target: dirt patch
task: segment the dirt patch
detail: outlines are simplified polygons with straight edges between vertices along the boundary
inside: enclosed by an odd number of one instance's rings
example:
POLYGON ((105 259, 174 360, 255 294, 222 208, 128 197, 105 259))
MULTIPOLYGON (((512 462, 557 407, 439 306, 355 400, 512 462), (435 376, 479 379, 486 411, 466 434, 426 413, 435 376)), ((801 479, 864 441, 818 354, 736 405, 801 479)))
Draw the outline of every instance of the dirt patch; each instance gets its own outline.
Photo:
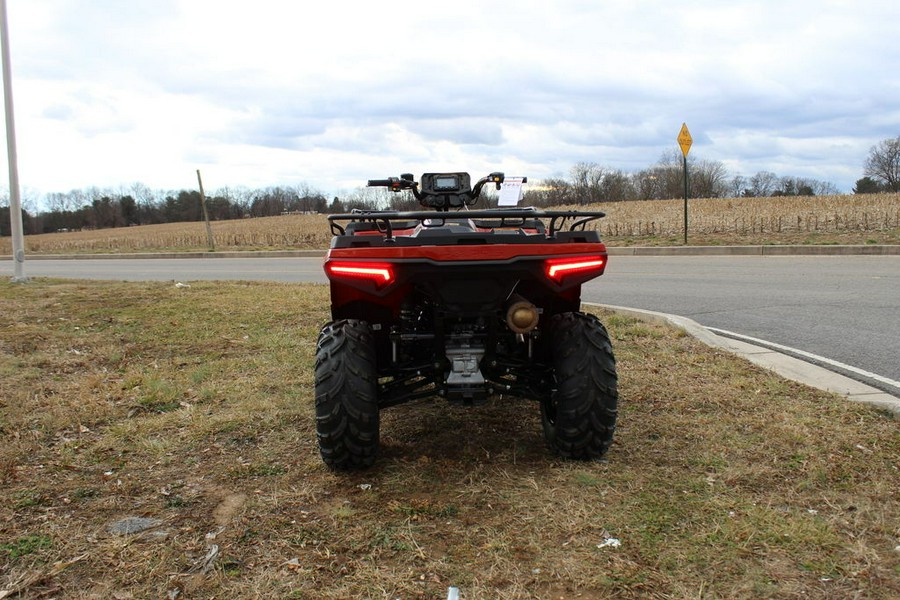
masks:
POLYGON ((246 504, 248 498, 246 494, 240 493, 235 493, 227 495, 213 510, 213 518, 216 524, 220 526, 227 526, 233 521, 235 517, 243 508, 246 504))

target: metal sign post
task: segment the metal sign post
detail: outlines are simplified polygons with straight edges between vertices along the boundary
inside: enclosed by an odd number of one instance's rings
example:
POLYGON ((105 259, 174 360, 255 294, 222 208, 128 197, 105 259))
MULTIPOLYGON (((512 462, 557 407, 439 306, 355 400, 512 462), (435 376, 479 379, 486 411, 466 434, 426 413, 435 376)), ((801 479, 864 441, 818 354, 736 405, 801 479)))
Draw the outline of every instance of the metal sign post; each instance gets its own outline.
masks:
POLYGON ((11 71, 7 17, 6 0, 0 0, 0 55, 2 55, 2 69, 6 125, 9 171, 10 214, 14 271, 11 281, 15 283, 27 282, 28 278, 24 274, 24 264, 25 258, 23 225, 17 162, 17 154, 14 121, 13 100, 11 84, 11 71))
POLYGON ((687 245, 688 241, 688 177, 687 158, 692 142, 692 138, 685 122, 682 127, 677 139, 683 154, 683 169, 684 191, 684 244, 687 245))

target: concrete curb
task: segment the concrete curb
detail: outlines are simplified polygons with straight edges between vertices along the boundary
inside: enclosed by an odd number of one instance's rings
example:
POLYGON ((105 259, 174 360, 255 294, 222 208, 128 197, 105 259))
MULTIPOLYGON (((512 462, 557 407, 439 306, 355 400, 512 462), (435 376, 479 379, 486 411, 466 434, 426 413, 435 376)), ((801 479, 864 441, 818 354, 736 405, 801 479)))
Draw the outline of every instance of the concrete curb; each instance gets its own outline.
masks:
POLYGON ((712 347, 727 351, 746 359, 755 364, 791 380, 842 396, 851 401, 864 403, 891 412, 895 417, 900 417, 900 399, 892 395, 814 364, 778 352, 767 348, 717 335, 687 317, 625 307, 589 303, 583 303, 588 306, 608 309, 618 314, 648 322, 671 326, 681 329, 700 341, 712 347))
MULTIPOLYGON (((607 247, 608 254, 612 256, 790 256, 862 255, 867 256, 900 255, 900 245, 807 245, 783 246, 757 245, 753 246, 709 246, 607 247)), ((92 254, 26 255, 26 260, 81 260, 104 259, 172 259, 257 258, 319 257, 324 256, 326 250, 313 249, 307 250, 201 252, 122 253, 118 254, 92 254)), ((0 260, 12 260, 12 256, 0 256, 0 260)))

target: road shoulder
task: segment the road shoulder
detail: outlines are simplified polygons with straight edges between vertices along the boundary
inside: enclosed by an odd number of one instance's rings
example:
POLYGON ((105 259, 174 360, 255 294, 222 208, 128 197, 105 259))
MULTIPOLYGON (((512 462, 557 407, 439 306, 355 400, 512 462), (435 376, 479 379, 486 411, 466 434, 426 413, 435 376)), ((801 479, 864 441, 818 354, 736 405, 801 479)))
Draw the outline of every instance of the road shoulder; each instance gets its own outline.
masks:
POLYGON ((742 357, 757 365, 774 372, 785 378, 819 389, 837 394, 851 401, 864 403, 892 413, 896 416, 900 416, 900 398, 845 376, 806 361, 763 347, 718 335, 708 330, 693 320, 680 316, 633 308, 592 303, 583 303, 588 306, 608 309, 618 314, 650 322, 673 326, 683 330, 692 336, 710 346, 724 350, 742 357))

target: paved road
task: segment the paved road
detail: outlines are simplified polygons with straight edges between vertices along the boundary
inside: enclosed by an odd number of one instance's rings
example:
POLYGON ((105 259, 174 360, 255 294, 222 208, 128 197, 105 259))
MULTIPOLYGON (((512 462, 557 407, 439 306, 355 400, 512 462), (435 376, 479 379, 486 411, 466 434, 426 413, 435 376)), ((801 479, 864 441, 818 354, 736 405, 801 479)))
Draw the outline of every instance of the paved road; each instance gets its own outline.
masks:
POLYGON ((707 327, 714 327, 796 348, 872 372, 900 382, 900 256, 698 257, 617 257, 611 257, 606 275, 584 286, 583 297, 590 301, 658 311, 688 317, 707 327))
MULTIPOLYGON (((689 317, 706 326, 719 328, 805 350, 900 382, 900 256, 801 256, 797 257, 725 256, 650 257, 613 256, 606 275, 584 287, 583 298, 588 301, 647 309, 689 317)), ((210 258, 192 259, 31 260, 26 263, 26 275, 125 280, 153 280, 248 279, 292 282, 305 281, 324 282, 320 258, 210 258)), ((0 274, 12 276, 12 261, 0 261, 0 274)))

